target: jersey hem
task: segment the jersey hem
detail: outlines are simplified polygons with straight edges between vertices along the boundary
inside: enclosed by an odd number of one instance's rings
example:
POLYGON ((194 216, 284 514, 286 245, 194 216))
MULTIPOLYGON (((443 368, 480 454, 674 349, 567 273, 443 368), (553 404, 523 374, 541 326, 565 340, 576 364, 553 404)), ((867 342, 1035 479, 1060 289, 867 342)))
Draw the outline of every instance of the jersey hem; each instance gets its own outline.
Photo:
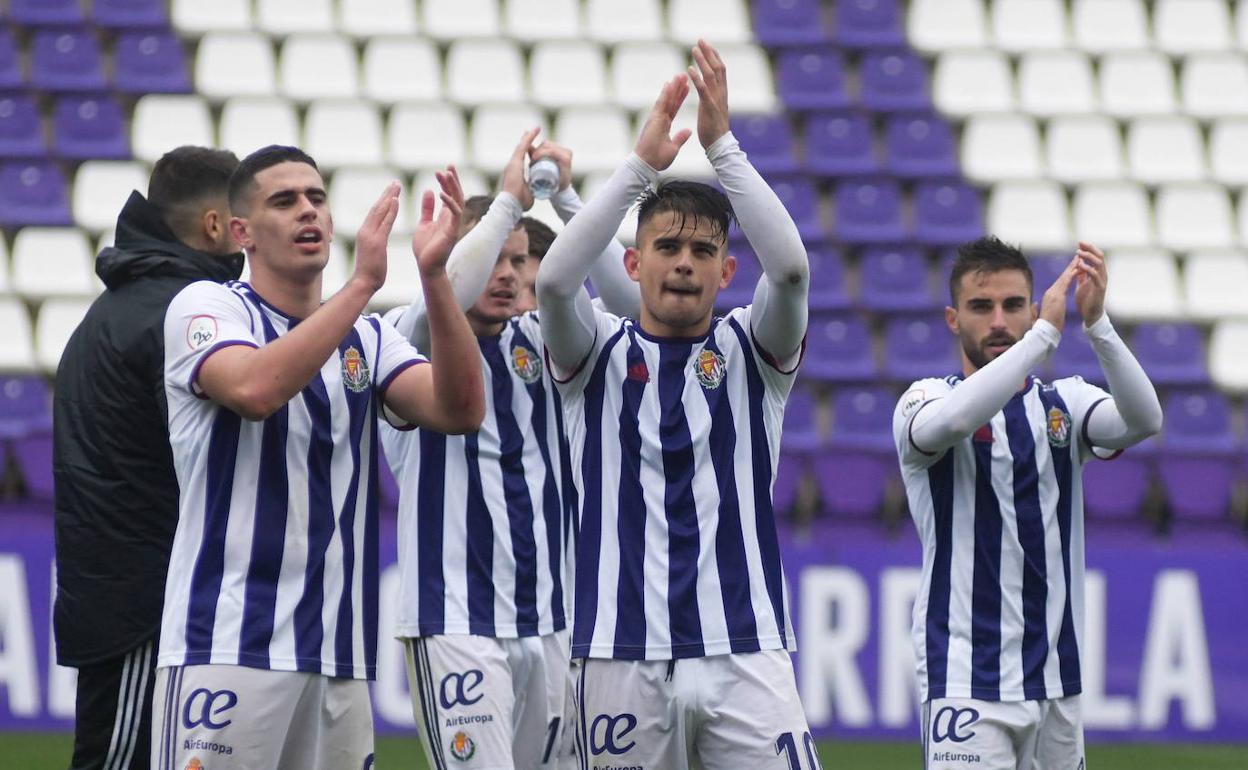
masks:
POLYGON ((316 674, 334 678, 372 681, 376 679, 376 665, 352 665, 350 677, 340 675, 338 666, 318 659, 290 658, 275 658, 248 653, 240 653, 216 651, 194 652, 182 650, 158 655, 156 668, 183 667, 195 665, 227 665, 264 670, 316 674))
POLYGON ((475 624, 463 622, 433 624, 429 623, 400 623, 395 626, 395 638, 412 638, 430 636, 457 635, 482 636, 488 638, 525 638, 545 636, 565 630, 567 626, 566 617, 558 617, 551 620, 551 627, 547 631, 545 624, 540 624, 534 631, 521 633, 514 624, 495 629, 494 633, 484 634, 474 630, 475 624))
POLYGON ((732 639, 676 645, 643 645, 587 644, 573 644, 571 652, 571 658, 615 659, 622 660, 663 660, 710 657, 720 655, 779 650, 795 653, 797 649, 795 641, 791 637, 787 640, 777 635, 773 637, 732 639))
POLYGON ((1001 693, 983 692, 978 692, 973 688, 947 688, 943 694, 933 695, 927 688, 921 695, 921 703, 928 703, 933 700, 953 698, 958 698, 991 702, 1012 703, 1045 700, 1051 700, 1079 695, 1082 691, 1081 682, 1062 682, 1057 692, 1047 692, 1043 698, 1028 697, 1024 690, 1013 690, 1001 693))

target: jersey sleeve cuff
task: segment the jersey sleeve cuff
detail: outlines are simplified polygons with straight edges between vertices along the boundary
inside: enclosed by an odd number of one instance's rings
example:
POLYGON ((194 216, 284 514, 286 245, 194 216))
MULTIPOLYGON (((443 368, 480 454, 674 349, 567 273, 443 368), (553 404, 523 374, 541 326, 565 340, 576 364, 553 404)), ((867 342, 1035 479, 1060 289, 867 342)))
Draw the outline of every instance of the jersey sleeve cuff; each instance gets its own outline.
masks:
POLYGON ((757 340, 751 326, 750 333, 751 343, 762 360, 775 371, 784 376, 791 376, 796 373, 804 359, 807 340, 807 335, 803 336, 797 352, 791 356, 792 366, 786 369, 782 364, 771 352, 766 350, 757 340))
POLYGON ((209 357, 222 349, 235 346, 243 346, 258 349, 259 345, 253 341, 247 340, 223 340, 212 345, 200 355, 193 367, 187 381, 187 390, 198 399, 209 400, 208 396, 197 386, 198 376, 202 367, 209 357))
POLYGON ((1106 461, 1114 460, 1122 454, 1124 450, 1120 449, 1116 450, 1104 450, 1112 453, 1108 455, 1102 455, 1097 452, 1098 447, 1093 444, 1088 431, 1090 423, 1090 419, 1095 409, 1103 403, 1109 400, 1109 397, 1103 397, 1090 405, 1084 416, 1081 431, 1081 437, 1085 446, 1094 458, 1106 461))

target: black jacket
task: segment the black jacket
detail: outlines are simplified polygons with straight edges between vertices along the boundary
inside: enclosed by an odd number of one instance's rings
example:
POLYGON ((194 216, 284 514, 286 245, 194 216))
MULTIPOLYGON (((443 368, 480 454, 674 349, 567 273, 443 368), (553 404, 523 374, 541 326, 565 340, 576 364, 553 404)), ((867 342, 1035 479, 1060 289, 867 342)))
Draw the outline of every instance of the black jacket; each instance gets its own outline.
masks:
POLYGON ((53 414, 57 591, 53 617, 58 659, 62 665, 83 666, 121 655, 158 634, 169 557, 178 517, 178 488, 169 441, 164 383, 164 318, 169 302, 184 287, 197 280, 225 281, 240 276, 243 254, 221 257, 194 250, 180 242, 146 198, 134 191, 119 215, 114 246, 103 250, 96 259, 96 271, 108 289, 97 298, 65 346, 55 381, 53 414))

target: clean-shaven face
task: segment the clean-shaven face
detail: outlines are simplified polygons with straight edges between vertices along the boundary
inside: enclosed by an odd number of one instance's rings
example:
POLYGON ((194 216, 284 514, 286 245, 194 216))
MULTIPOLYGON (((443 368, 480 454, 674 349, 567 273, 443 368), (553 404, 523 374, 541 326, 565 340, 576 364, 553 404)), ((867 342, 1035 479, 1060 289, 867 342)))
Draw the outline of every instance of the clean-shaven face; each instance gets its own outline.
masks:
POLYGON ((630 250, 626 264, 631 277, 639 283, 642 302, 648 314, 662 327, 658 332, 666 336, 690 336, 699 332, 711 317, 718 291, 728 285, 735 271, 735 259, 727 254, 725 236, 708 220, 668 211, 656 213, 639 228, 636 249, 630 250))
POLYGON ((240 245, 249 251, 250 258, 260 258, 275 272, 298 274, 319 274, 327 264, 333 228, 323 181, 318 171, 306 163, 286 161, 257 172, 249 210, 242 218, 245 233, 240 239, 240 245))

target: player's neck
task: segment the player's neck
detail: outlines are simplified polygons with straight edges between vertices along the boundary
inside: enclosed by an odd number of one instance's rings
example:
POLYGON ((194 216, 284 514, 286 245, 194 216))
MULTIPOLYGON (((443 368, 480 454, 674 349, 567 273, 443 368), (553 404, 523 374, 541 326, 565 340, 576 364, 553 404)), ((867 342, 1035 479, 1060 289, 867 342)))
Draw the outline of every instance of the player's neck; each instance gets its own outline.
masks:
POLYGON ((263 269, 256 270, 257 265, 253 262, 253 269, 249 282, 253 289, 269 304, 281 312, 296 319, 305 319, 321 306, 322 277, 319 273, 308 281, 293 280, 288 277, 275 274, 263 269))
POLYGON ((480 337, 494 337, 500 335, 508 322, 505 321, 489 321, 482 319, 469 311, 466 315, 469 325, 475 336, 480 337))
POLYGON ((639 325, 644 333, 650 337, 670 339, 695 339, 703 337, 708 333, 713 319, 710 314, 696 324, 687 326, 676 326, 662 322, 653 315, 643 304, 640 311, 639 325))

